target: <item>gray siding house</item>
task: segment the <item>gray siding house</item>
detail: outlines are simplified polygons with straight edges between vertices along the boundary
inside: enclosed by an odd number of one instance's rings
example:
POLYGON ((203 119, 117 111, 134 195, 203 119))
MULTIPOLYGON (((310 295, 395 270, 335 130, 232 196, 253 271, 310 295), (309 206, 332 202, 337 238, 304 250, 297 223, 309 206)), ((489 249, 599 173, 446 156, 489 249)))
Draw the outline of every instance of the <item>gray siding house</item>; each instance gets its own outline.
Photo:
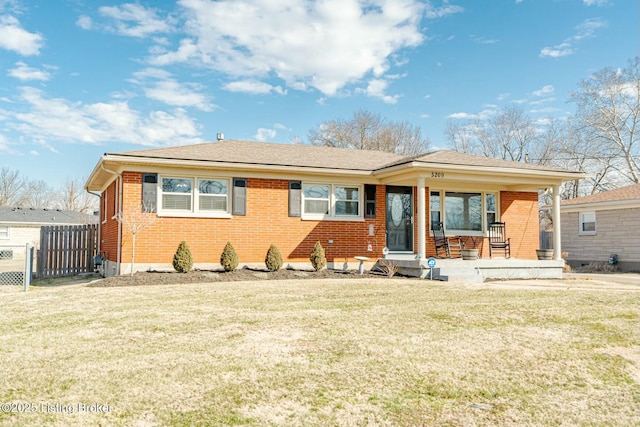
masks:
POLYGON ((2 206, 0 209, 0 246, 24 246, 28 244, 38 247, 40 240, 40 227, 48 225, 75 225, 94 224, 98 222, 98 216, 69 210, 51 209, 40 209, 2 206))
POLYGON ((571 267, 578 267, 597 262, 608 262, 611 256, 615 254, 619 270, 640 272, 640 183, 625 187, 562 202, 560 207, 562 251, 567 253, 566 260, 571 267))

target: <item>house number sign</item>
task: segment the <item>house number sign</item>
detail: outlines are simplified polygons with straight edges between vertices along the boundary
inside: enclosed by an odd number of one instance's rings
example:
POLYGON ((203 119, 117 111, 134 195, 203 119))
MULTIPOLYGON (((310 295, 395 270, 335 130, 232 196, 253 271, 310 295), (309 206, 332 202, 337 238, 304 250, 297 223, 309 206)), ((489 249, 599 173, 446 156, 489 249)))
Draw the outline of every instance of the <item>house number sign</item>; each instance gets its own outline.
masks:
POLYGON ((431 172, 431 177, 434 178, 444 178, 444 172, 431 172))

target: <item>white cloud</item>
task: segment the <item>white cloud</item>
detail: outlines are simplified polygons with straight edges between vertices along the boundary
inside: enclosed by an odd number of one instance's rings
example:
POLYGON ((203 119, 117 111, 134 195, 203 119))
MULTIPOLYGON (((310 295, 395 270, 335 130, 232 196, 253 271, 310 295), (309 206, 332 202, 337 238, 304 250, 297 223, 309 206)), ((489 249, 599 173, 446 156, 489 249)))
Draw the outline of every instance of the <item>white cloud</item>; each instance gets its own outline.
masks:
POLYGON ((493 108, 485 109, 478 113, 468 113, 462 112, 450 114, 447 118, 456 119, 482 120, 485 120, 495 115, 497 111, 493 108))
POLYGON ((24 62, 17 62, 15 68, 9 70, 8 75, 23 81, 34 80, 40 80, 45 81, 49 80, 51 76, 48 71, 41 70, 27 66, 24 62))
POLYGON ((8 15, 0 16, 0 48, 17 52, 21 55, 25 56, 38 55, 40 50, 44 44, 44 40, 42 36, 38 34, 29 32, 22 28, 19 21, 15 17, 8 15))
POLYGON ((533 95, 538 97, 545 96, 553 94, 555 89, 554 89, 553 85, 545 85, 540 89, 533 92, 532 93, 533 95))
POLYGON ((434 19, 444 17, 453 14, 463 12, 464 8, 460 6, 453 5, 449 5, 447 0, 445 0, 443 6, 439 7, 434 7, 429 1, 426 5, 426 15, 428 19, 434 19))
POLYGON ((277 132, 275 129, 263 128, 258 128, 255 136, 253 137, 258 141, 265 141, 273 139, 276 136, 277 132))
POLYGON ((540 105, 548 103, 553 102, 557 99, 553 97, 546 97, 548 98, 544 98, 534 101, 532 101, 528 104, 533 105, 540 105))
POLYGON ((89 30, 93 27, 93 23, 92 19, 88 16, 84 15, 81 15, 76 21, 76 25, 85 30, 89 30))
MULTIPOLYGON (((425 11, 424 4, 416 0, 391 1, 383 2, 380 7, 369 7, 358 0, 328 0, 321 2, 308 2, 248 0, 222 0, 213 2, 208 0, 179 0, 186 14, 186 26, 189 36, 181 40, 180 45, 174 52, 157 45, 151 52, 150 63, 164 65, 188 60, 222 72, 238 80, 259 80, 276 77, 285 81, 288 87, 311 87, 331 97, 347 84, 356 83, 367 77, 381 78, 388 70, 395 54, 402 49, 419 45, 424 41, 419 22, 425 11)), ((434 14, 442 16, 446 14, 444 10, 434 14)))
POLYGON ((243 80, 241 81, 237 81, 231 82, 223 86, 223 89, 227 90, 231 92, 238 92, 254 94, 268 94, 274 92, 282 94, 287 94, 280 86, 273 86, 267 83, 255 80, 243 80))
POLYGON ((385 80, 381 79, 372 79, 367 85, 366 89, 356 89, 356 93, 364 93, 371 97, 377 98, 381 99, 384 103, 392 104, 396 104, 399 98, 399 95, 393 95, 393 96, 385 94, 387 88, 389 83, 385 80))
POLYGON ((594 6, 592 5, 600 6, 608 4, 608 0, 583 0, 583 3, 587 6, 594 6))
POLYGON ((576 31, 574 35, 566 39, 558 45, 550 47, 544 47, 540 53, 540 57, 547 57, 558 58, 570 55, 575 53, 576 45, 583 40, 589 38, 594 37, 596 30, 606 27, 608 23, 601 19, 587 19, 575 28, 576 31))
POLYGON ((482 36, 478 36, 472 35, 471 38, 475 43, 482 44, 495 44, 499 42, 499 39, 493 39, 482 36))
POLYGON ((172 20, 168 18, 163 19, 158 16, 156 10, 151 8, 146 8, 138 4, 131 3, 127 3, 119 6, 104 6, 99 8, 100 15, 115 20, 114 26, 106 26, 107 29, 121 35, 141 38, 151 34, 171 31, 171 26, 172 20))
POLYGON ((194 107, 204 111, 212 111, 215 106, 208 101, 206 96, 197 91, 204 88, 197 83, 181 83, 172 78, 171 74, 163 70, 154 68, 148 68, 134 73, 134 78, 130 80, 133 83, 142 86, 146 97, 174 106, 183 107, 194 107))
POLYGON ((41 90, 31 87, 21 87, 20 101, 25 104, 27 111, 12 113, 12 128, 36 140, 56 141, 82 143, 98 145, 113 142, 120 142, 150 146, 189 144, 202 142, 200 129, 196 122, 188 116, 184 109, 178 108, 171 113, 163 111, 152 111, 146 116, 130 108, 127 102, 85 104, 60 98, 48 98, 41 90))

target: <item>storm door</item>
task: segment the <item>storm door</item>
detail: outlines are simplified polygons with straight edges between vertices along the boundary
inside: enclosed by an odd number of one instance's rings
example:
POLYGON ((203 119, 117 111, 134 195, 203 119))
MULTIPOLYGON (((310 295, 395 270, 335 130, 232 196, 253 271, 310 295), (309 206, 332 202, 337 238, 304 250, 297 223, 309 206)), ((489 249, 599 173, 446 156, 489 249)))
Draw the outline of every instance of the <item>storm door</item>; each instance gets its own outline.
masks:
POLYGON ((390 251, 409 252, 413 252, 413 202, 412 187, 387 186, 386 203, 386 216, 387 246, 390 251))

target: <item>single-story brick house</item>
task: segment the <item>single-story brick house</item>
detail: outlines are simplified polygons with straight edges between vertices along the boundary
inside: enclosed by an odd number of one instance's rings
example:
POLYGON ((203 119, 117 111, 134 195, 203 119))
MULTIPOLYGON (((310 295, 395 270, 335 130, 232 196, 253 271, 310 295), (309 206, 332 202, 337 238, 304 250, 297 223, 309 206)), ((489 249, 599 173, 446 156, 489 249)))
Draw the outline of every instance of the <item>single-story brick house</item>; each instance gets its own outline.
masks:
POLYGON ((640 184, 628 186, 561 202, 561 238, 563 250, 567 253, 566 262, 573 267, 578 267, 597 262, 609 262, 610 257, 615 253, 619 270, 640 272, 640 184))
POLYGON ((216 268, 224 246, 229 240, 237 251, 241 265, 263 264, 268 247, 274 243, 282 254, 286 265, 309 266, 309 256, 315 243, 321 241, 330 267, 338 268, 355 261, 354 256, 382 257, 385 247, 391 253, 415 254, 423 259, 435 254, 429 223, 443 221, 448 235, 461 236, 488 256, 484 239, 489 221, 498 220, 506 222, 512 257, 535 260, 539 236, 538 189, 554 189, 554 214, 559 218, 559 187, 564 181, 582 178, 583 174, 556 168, 494 159, 447 151, 438 151, 410 157, 384 152, 298 145, 227 140, 210 143, 103 154, 86 182, 86 189, 101 195, 101 250, 105 258, 105 275, 131 272, 131 236, 116 216, 150 211, 158 220, 137 234, 134 271, 169 268, 175 251, 183 239, 189 244, 197 268, 216 268))

